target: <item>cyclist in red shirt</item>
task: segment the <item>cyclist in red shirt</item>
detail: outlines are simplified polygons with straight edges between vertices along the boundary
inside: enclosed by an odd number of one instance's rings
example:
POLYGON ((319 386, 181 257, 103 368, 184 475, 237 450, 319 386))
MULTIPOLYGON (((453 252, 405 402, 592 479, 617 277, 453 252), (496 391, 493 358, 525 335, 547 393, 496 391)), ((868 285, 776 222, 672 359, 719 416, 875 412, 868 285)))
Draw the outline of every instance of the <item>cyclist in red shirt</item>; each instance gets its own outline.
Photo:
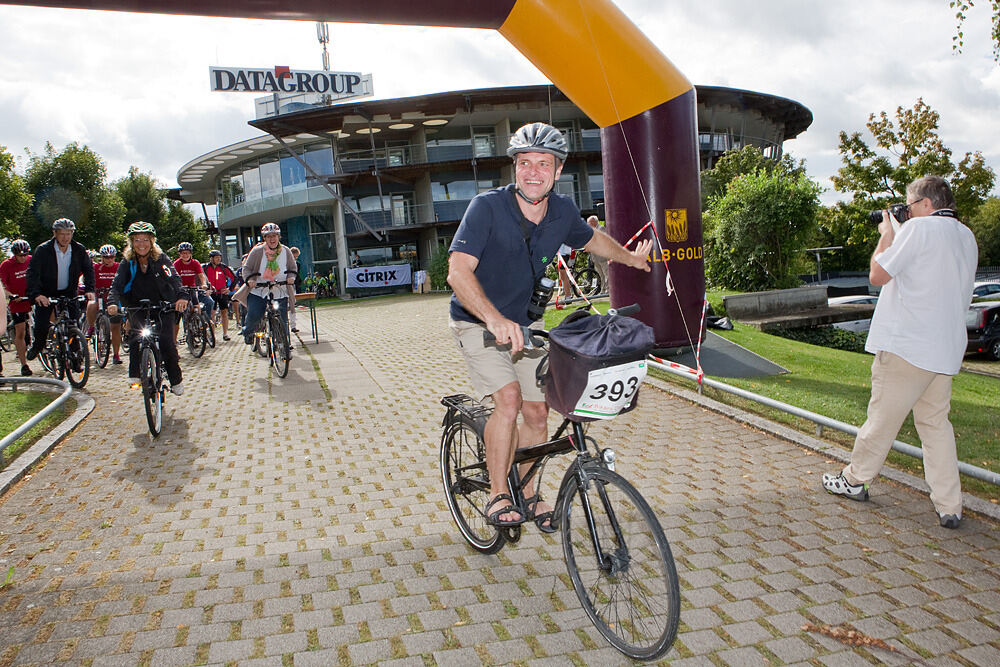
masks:
POLYGON ((229 324, 228 315, 231 298, 231 288, 236 284, 236 276, 232 269, 222 262, 222 253, 216 249, 212 249, 209 254, 210 258, 209 263, 204 265, 203 269, 208 283, 213 290, 212 297, 216 305, 220 310, 224 341, 230 341, 228 333, 229 324))
MULTIPOLYGON (((18 359, 21 363, 21 376, 29 376, 33 374, 26 361, 27 338, 27 321, 31 311, 31 301, 27 299, 27 282, 26 278, 31 249, 27 241, 20 239, 13 241, 11 247, 13 257, 0 263, 0 279, 10 300, 9 307, 11 315, 11 319, 15 326, 15 346, 18 359)), ((0 303, 0 309, 7 305, 0 303)))
MULTIPOLYGON (((88 303, 87 310, 88 335, 92 334, 98 311, 100 307, 108 307, 107 298, 114 278, 117 272, 119 264, 116 260, 117 250, 113 245, 108 244, 103 246, 98 250, 102 261, 94 263, 96 299, 88 303)), ((121 315, 110 316, 113 354, 113 364, 123 364, 120 358, 121 338, 121 315)))
MULTIPOLYGON (((188 242, 182 242, 177 247, 180 256, 173 264, 174 268, 180 277, 185 288, 191 288, 200 287, 207 291, 201 295, 200 302, 201 307, 209 316, 210 321, 215 302, 207 293, 209 286, 204 272, 201 263, 193 258, 193 245, 188 242)), ((174 333, 176 338, 179 328, 177 326, 174 333)))

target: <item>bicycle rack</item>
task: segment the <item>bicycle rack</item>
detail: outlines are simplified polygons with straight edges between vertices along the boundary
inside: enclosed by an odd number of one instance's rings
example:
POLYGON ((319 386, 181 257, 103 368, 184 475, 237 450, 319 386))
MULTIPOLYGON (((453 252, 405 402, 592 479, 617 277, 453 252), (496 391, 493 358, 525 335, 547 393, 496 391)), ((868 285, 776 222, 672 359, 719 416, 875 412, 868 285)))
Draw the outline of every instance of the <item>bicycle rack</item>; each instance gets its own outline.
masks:
POLYGON ((62 393, 54 400, 12 432, 0 440, 0 467, 6 466, 5 453, 6 449, 52 412, 61 406, 69 397, 72 392, 72 388, 67 382, 51 378, 21 377, 0 377, 0 387, 11 384, 13 391, 17 391, 18 385, 33 383, 54 386, 62 389, 62 393))

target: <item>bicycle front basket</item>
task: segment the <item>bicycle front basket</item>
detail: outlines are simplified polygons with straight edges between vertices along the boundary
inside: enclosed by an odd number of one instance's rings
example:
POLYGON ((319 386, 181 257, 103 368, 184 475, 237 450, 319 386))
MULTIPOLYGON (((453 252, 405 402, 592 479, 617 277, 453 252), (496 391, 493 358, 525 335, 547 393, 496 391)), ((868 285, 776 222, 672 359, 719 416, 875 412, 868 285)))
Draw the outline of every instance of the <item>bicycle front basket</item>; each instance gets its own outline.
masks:
POLYGON ((549 406, 573 421, 589 421, 597 419, 608 419, 634 408, 637 402, 638 390, 646 374, 646 357, 653 348, 655 341, 653 329, 635 318, 606 315, 593 315, 567 321, 550 331, 548 367, 544 380, 546 400, 549 406))

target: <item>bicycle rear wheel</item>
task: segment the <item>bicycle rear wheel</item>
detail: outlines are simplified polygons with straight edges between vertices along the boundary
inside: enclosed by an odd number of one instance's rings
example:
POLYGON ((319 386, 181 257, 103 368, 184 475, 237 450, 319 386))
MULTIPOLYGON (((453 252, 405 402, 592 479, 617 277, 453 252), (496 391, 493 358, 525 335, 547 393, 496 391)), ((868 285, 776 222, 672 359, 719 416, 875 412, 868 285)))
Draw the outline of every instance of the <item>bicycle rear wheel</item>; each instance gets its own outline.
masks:
POLYGON ((278 376, 282 378, 286 377, 288 372, 290 356, 289 351, 289 345, 283 324, 279 321, 271 323, 269 346, 271 361, 278 376))
POLYGON ((64 376, 64 372, 62 364, 58 358, 58 354, 48 347, 41 351, 38 358, 43 367, 57 379, 62 380, 64 376))
POLYGON ((205 353, 206 343, 203 333, 203 324, 201 318, 196 315, 188 314, 184 316, 183 321, 186 343, 190 353, 196 358, 200 358, 205 353))
POLYGON ((577 479, 571 479, 560 496, 559 521, 566 565, 576 593, 585 611, 601 634, 617 649, 630 658, 644 660, 658 659, 669 650, 677 634, 681 601, 677 574, 669 544, 655 515, 640 493, 623 477, 596 464, 587 464, 584 469, 590 483, 582 489, 577 479), (588 514, 592 514, 594 534, 589 527, 588 514))
POLYGON ((147 347, 142 350, 140 362, 140 382, 148 428, 153 437, 157 437, 162 429, 162 386, 158 377, 156 360, 154 351, 147 347))
POLYGON ((602 286, 599 274, 593 269, 589 268, 585 268, 577 272, 574 276, 580 291, 583 296, 591 297, 601 293, 602 286))
POLYGON ((506 540, 505 532, 487 522, 484 508, 490 499, 490 483, 485 461, 485 444, 472 424, 466 417, 460 416, 445 427, 442 437, 440 453, 440 465, 445 495, 451 513, 464 539, 476 550, 484 554, 494 554, 503 547, 506 540))
POLYGON ((269 337, 267 334, 266 324, 263 318, 255 333, 254 348, 260 357, 268 359, 270 352, 268 348, 269 342, 269 337))
POLYGON ((109 360, 111 348, 111 340, 110 321, 107 315, 102 313, 98 315, 95 327, 94 343, 95 361, 100 368, 105 368, 109 360))
POLYGON ((79 330, 71 330, 68 334, 62 356, 63 364, 67 381, 75 388, 82 388, 86 385, 89 375, 91 362, 89 345, 87 341, 79 330))

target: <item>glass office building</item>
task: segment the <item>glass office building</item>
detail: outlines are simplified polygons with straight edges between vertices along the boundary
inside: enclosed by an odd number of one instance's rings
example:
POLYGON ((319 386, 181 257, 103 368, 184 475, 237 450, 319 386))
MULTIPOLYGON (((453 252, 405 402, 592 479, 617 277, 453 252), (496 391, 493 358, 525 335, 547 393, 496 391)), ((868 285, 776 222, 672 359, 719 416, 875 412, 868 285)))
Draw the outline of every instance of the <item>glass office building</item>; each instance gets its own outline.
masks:
MULTIPOLYGON (((251 121, 251 125, 282 137, 265 135, 216 150, 192 160, 178 171, 181 198, 188 203, 217 204, 220 241, 226 263, 233 264, 259 240, 259 227, 265 222, 278 222, 284 243, 301 248, 300 263, 306 270, 337 274, 339 286, 343 285, 343 269, 353 264, 370 265, 409 263, 415 270, 425 268, 433 253, 448 246, 469 202, 478 193, 513 181, 512 165, 505 153, 511 132, 527 122, 548 121, 564 132, 572 149, 556 189, 574 198, 584 214, 604 199, 600 130, 556 88, 546 85, 481 89, 299 109, 251 121)), ((701 165, 707 169, 725 151, 753 144, 773 160, 781 156, 783 142, 803 132, 813 121, 810 111, 795 101, 743 90, 698 86, 697 90, 701 165)))

